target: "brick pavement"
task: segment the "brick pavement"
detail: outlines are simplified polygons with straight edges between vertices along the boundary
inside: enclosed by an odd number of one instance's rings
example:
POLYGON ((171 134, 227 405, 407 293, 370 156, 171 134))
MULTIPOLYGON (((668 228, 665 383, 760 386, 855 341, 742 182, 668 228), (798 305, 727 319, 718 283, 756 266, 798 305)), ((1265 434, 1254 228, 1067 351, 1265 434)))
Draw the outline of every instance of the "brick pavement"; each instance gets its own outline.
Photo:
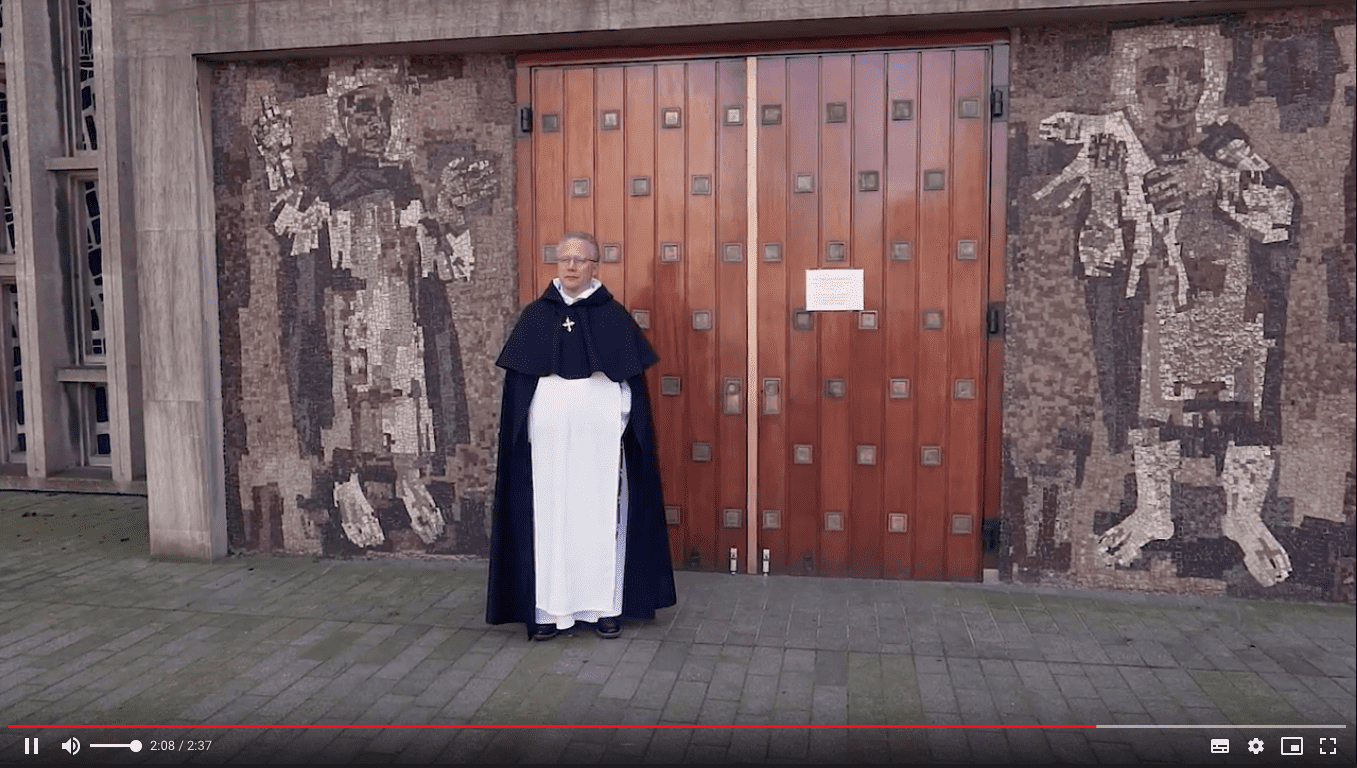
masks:
POLYGON ((0 761, 73 762, 59 744, 73 735, 83 743, 212 740, 207 753, 101 749, 95 756, 115 762, 996 762, 1247 762, 1277 758, 1280 736, 1303 736, 1306 760, 1350 764, 1354 761, 1354 609, 1348 606, 958 584, 678 573, 679 605, 607 642, 581 629, 546 643, 528 643, 520 627, 488 627, 483 621, 485 563, 447 559, 233 556, 212 565, 148 559, 144 498, 0 491, 0 723, 79 725, 146 724, 195 726, 188 729, 8 729, 0 732, 0 761), (789 728, 692 726, 856 726, 916 724, 1345 725, 1344 729, 1137 730, 789 728), (569 724, 595 727, 514 729, 381 729, 387 725, 569 724), (242 724, 373 726, 323 729, 227 729, 242 724), (1230 755, 1210 754, 1210 737, 1231 738, 1230 755), (1319 737, 1336 738, 1339 755, 1321 757, 1319 737), (1265 753, 1255 758, 1244 750, 1249 738, 1263 738, 1265 753), (24 737, 39 739, 38 756, 23 755, 24 737))

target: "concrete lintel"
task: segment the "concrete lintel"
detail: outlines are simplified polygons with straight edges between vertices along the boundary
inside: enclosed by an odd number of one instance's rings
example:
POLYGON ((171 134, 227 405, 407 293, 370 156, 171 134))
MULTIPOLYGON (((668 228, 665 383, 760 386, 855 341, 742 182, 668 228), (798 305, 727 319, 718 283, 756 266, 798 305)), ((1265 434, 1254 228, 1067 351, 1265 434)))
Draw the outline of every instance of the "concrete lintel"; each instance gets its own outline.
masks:
POLYGON ((97 171, 100 167, 100 156, 96 153, 81 153, 73 156, 50 157, 46 161, 45 166, 48 171, 64 172, 77 171, 97 171))
POLYGON ((58 381, 63 382, 104 383, 108 382, 108 368, 101 366, 81 366, 77 367, 66 367, 58 368, 56 376, 58 381))
POLYGON ((1228 2, 1221 0, 860 0, 851 4, 835 0, 662 1, 638 3, 633 0, 433 0, 354 0, 326 5, 321 13, 315 0, 254 0, 246 4, 201 0, 114 0, 130 49, 147 54, 185 52, 201 55, 294 56, 310 48, 317 55, 334 55, 352 47, 398 45, 408 54, 412 44, 431 43, 430 52, 513 51, 637 44, 652 45, 784 37, 815 37, 1016 25, 1230 13, 1307 4, 1341 4, 1328 0, 1247 0, 1228 2))

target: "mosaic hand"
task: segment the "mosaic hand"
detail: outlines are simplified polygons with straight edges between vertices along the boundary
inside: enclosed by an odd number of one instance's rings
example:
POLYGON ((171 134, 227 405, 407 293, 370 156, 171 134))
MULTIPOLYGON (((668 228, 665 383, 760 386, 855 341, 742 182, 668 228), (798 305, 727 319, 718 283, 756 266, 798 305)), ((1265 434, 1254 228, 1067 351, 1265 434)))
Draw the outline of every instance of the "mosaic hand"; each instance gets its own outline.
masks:
POLYGON ((264 160, 270 190, 276 191, 292 183, 296 176, 291 157, 291 150, 293 142, 291 112, 282 110, 273 96, 267 95, 261 97, 261 114, 254 123, 252 135, 256 147, 264 160))

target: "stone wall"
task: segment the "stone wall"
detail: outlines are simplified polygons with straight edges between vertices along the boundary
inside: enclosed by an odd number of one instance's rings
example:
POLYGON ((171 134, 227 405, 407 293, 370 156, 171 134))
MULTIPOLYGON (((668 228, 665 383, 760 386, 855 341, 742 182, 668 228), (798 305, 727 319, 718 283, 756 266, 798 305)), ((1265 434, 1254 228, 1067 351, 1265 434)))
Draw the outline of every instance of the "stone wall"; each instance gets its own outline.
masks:
POLYGON ((1014 39, 1010 115, 1008 326, 1005 384, 1005 555, 1014 578, 1107 587, 1354 601, 1354 21, 1352 11, 1308 9, 1164 23, 1023 28, 1014 39))
POLYGON ((494 360, 515 307, 512 62, 501 55, 373 58, 218 64, 212 79, 212 108, 229 542, 234 550, 338 554, 363 550, 486 554, 500 383, 494 360))

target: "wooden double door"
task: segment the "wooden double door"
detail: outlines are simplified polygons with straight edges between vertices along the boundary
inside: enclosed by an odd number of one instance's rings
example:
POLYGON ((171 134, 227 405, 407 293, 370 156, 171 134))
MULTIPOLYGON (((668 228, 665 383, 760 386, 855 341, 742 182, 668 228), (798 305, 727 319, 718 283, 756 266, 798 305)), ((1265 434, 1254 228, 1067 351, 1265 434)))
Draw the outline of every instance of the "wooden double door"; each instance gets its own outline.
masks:
POLYGON ((521 111, 518 162, 520 300, 529 302, 555 276, 554 244, 565 230, 591 231, 601 246, 600 278, 637 319, 662 359, 649 375, 675 567, 683 568, 919 579, 977 580, 980 575, 988 400, 986 307, 990 257, 991 48, 970 47, 613 63, 519 64, 518 97, 531 111, 521 111), (806 311, 807 270, 862 270, 863 310, 806 311))

